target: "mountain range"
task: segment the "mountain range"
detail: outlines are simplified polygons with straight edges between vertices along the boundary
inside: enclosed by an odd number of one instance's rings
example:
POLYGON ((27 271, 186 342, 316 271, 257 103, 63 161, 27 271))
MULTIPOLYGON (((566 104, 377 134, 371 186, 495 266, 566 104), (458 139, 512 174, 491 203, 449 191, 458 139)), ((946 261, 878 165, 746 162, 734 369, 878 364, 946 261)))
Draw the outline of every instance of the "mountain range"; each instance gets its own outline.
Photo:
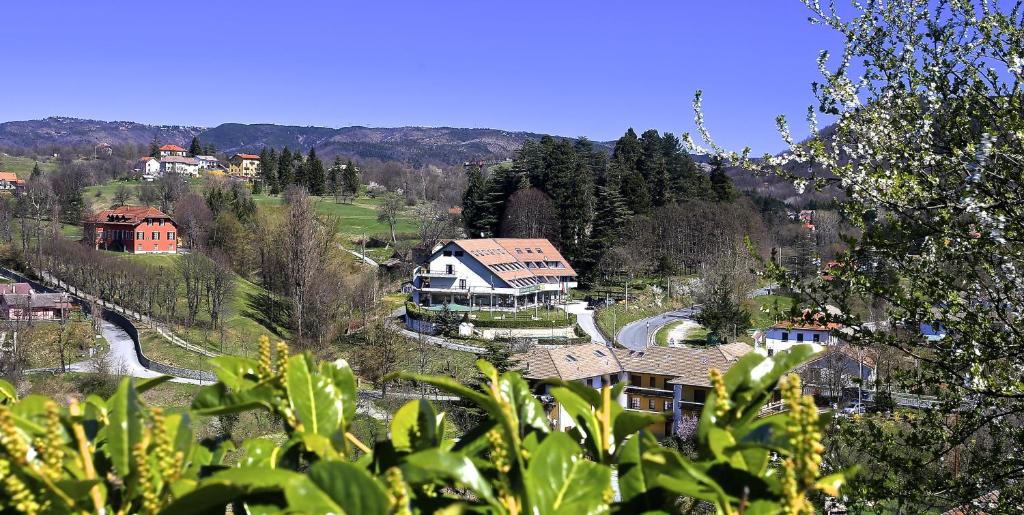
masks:
MULTIPOLYGON (((99 145, 148 145, 155 140, 162 144, 175 144, 187 147, 193 137, 198 136, 204 145, 213 144, 219 152, 229 155, 238 152, 259 152, 263 147, 300 149, 305 151, 314 146, 320 156, 329 158, 340 155, 361 160, 375 158, 384 161, 397 161, 416 166, 428 164, 449 165, 475 160, 494 161, 510 158, 526 139, 540 139, 544 134, 483 128, 421 127, 376 128, 357 126, 337 128, 264 124, 225 123, 212 128, 193 126, 151 125, 127 121, 102 121, 65 117, 50 117, 39 120, 0 122, 0 148, 45 149, 55 147, 85 147, 99 145)), ((610 148, 609 142, 597 144, 610 148)))

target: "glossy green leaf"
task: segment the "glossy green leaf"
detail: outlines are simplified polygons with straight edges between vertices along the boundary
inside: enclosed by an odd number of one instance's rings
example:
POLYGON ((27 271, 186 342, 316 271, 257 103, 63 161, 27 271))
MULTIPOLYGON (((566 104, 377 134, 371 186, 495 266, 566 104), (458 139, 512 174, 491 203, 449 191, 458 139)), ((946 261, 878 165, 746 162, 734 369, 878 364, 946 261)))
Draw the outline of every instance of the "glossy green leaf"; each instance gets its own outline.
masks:
POLYGON ((261 467, 274 468, 276 464, 280 443, 264 438, 257 438, 244 441, 242 445, 242 449, 244 453, 239 465, 243 467, 261 467))
POLYGON ((334 385, 337 390, 342 406, 342 432, 347 431, 349 426, 356 415, 357 399, 357 387, 355 375, 347 361, 343 359, 338 359, 332 362, 325 362, 320 365, 321 374, 329 379, 334 385))
POLYGON ((387 513, 390 508, 390 503, 384 486, 364 468, 350 463, 338 461, 322 461, 313 465, 308 472, 309 479, 347 513, 354 514, 380 514, 387 513))
POLYGON ((533 394, 527 382, 517 373, 505 373, 500 378, 498 382, 499 391, 514 409, 518 419, 520 435, 525 434, 529 429, 546 433, 550 430, 550 425, 543 407, 533 394))
POLYGON ((18 399, 16 391, 12 384, 4 380, 0 379, 0 404, 5 404, 9 402, 15 401, 18 399))
POLYGON ((210 416, 236 413, 257 408, 271 409, 275 391, 274 387, 268 384, 262 384, 239 391, 230 391, 224 383, 217 383, 201 388, 194 398, 192 404, 192 409, 198 414, 210 416))
POLYGON ((447 478, 471 490, 477 495, 491 504, 497 504, 491 485, 469 458, 461 454, 442 450, 434 448, 408 455, 401 467, 406 481, 414 484, 429 483, 441 478, 447 478))
POLYGON ((214 373, 223 384, 232 389, 239 389, 252 386, 256 380, 256 376, 259 365, 258 361, 250 358, 235 356, 217 356, 209 360, 209 363, 213 369, 214 373))
POLYGON ((303 431, 324 436, 330 438, 342 428, 342 408, 341 393, 332 379, 318 374, 316 368, 310 367, 310 361, 307 355, 293 355, 289 360, 286 379, 289 405, 301 425, 303 431))
POLYGON ((585 459, 579 446, 566 433, 551 433, 542 442, 531 459, 527 470, 528 484, 540 513, 551 514, 574 514, 597 513, 608 509, 604 502, 606 491, 611 488, 611 468, 585 459))
POLYGON ((391 438, 394 448, 399 451, 412 452, 440 444, 437 432, 438 426, 437 416, 432 406, 428 401, 420 399, 408 402, 395 413, 391 423, 391 438))
POLYGON ((568 388, 562 387, 553 387, 550 392, 576 424, 577 428, 586 435, 585 443, 592 454, 599 457, 602 453, 601 441, 602 441, 601 429, 593 407, 587 400, 568 388))
POLYGON ((131 454, 133 445, 140 441, 142 433, 142 422, 138 402, 137 393, 130 378, 123 378, 115 394, 108 401, 109 411, 109 424, 106 429, 106 444, 104 448, 117 474, 122 478, 127 478, 131 471, 131 454))
POLYGON ((163 509, 161 513, 172 515, 180 515, 186 513, 203 513, 222 508, 230 503, 258 497, 265 498, 270 495, 283 493, 290 483, 298 481, 307 481, 304 475, 296 472, 278 469, 256 468, 234 468, 218 472, 209 478, 199 482, 197 488, 178 498, 163 509))
POLYGON ((672 511, 677 496, 669 493, 654 483, 660 471, 650 459, 645 459, 644 454, 661 452, 662 448, 650 432, 642 431, 625 440, 618 454, 618 482, 620 494, 625 512, 636 513, 646 513, 658 510, 672 511))

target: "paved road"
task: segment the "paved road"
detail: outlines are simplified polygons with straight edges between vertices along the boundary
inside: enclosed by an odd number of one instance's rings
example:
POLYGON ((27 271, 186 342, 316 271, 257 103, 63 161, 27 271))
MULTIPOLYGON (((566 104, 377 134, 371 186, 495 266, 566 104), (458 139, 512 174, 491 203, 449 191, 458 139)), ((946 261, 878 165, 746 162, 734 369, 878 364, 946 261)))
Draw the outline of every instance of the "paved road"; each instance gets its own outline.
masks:
POLYGON ((345 251, 351 254, 364 262, 369 265, 375 268, 379 267, 379 264, 374 260, 365 255, 349 249, 346 249, 342 247, 345 251))
POLYGON ((592 342, 607 345, 607 341, 601 333, 596 324, 594 316, 594 310, 588 309, 585 302, 577 302, 565 305, 565 310, 570 313, 576 314, 578 324, 590 337, 592 342))
POLYGON ((668 312, 648 318, 639 320, 626 325, 617 334, 618 343, 632 350, 641 350, 647 347, 649 341, 653 339, 660 328, 673 322, 690 319, 700 311, 700 304, 692 308, 684 308, 679 310, 668 312))

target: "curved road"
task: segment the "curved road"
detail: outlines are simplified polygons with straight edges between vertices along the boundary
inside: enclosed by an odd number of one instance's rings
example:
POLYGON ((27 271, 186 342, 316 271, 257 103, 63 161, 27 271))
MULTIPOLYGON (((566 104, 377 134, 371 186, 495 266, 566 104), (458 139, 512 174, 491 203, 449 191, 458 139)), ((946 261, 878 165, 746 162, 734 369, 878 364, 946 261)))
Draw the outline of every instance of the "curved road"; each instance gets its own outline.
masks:
POLYGON ((662 327, 673 322, 690 319, 700 311, 701 305, 697 305, 693 307, 672 311, 630 323, 623 327, 619 332, 617 336, 618 343, 631 350, 643 350, 662 327))

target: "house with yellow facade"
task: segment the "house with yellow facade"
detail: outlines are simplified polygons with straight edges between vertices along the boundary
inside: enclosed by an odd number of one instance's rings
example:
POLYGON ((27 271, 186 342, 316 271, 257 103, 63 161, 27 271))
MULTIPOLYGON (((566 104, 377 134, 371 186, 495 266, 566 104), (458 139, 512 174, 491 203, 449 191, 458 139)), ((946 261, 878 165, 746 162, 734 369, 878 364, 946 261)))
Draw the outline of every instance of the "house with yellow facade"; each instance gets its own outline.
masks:
POLYGON ((229 159, 229 164, 228 173, 230 176, 248 179, 253 179, 259 174, 260 168, 260 156, 252 154, 240 154, 233 155, 229 159))
POLYGON ((553 347, 536 347, 516 357, 522 374, 535 388, 534 392, 548 409, 548 416, 554 429, 563 430, 573 427, 575 423, 549 394, 549 386, 540 384, 545 379, 554 377, 567 381, 577 381, 596 389, 623 381, 629 382, 617 401, 627 410, 663 413, 666 421, 647 427, 655 436, 662 438, 677 433, 683 417, 698 417, 711 388, 708 372, 713 367, 725 372, 744 355, 754 350, 748 345, 738 342, 718 346, 704 347, 651 347, 643 350, 613 349, 599 344, 553 347))

